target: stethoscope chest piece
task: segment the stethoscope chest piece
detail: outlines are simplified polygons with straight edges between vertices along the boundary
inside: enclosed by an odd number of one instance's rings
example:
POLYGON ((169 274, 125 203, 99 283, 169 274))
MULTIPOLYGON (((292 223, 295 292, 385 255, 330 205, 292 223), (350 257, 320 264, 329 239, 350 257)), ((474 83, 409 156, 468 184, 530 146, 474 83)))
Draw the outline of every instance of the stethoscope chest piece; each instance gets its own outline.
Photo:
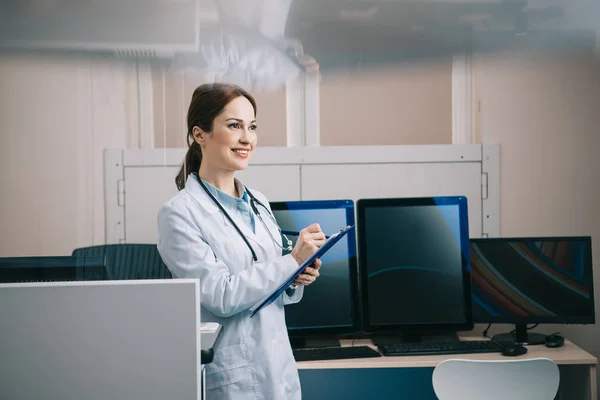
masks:
POLYGON ((283 249, 286 251, 291 251, 293 247, 292 246, 292 241, 284 235, 281 235, 285 237, 287 246, 283 249))
POLYGON ((286 235, 282 233, 276 220, 272 213, 268 210, 266 206, 253 196, 250 191, 246 188, 247 193, 249 194, 251 207, 257 217, 261 222, 269 236, 270 236, 274 244, 275 244, 284 251, 291 251, 293 247, 292 242, 286 235), (267 211, 269 216, 273 223, 278 229, 282 238, 282 244, 285 240, 285 246, 280 245, 276 239, 273 236, 270 230, 267 226, 260 213, 256 204, 260 205, 263 208, 267 211))

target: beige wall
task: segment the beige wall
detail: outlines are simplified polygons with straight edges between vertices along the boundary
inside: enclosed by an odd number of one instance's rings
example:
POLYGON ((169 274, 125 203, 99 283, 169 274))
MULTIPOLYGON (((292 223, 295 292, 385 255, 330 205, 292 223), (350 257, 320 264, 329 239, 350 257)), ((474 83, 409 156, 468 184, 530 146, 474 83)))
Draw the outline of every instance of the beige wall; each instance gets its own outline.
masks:
POLYGON ((325 76, 322 80, 320 91, 321 103, 321 144, 325 146, 342 145, 402 145, 425 144, 452 144, 452 60, 449 58, 435 61, 410 64, 406 63, 354 72, 341 72, 325 76))
MULTIPOLYGON (((186 146, 186 138, 187 130, 186 121, 187 111, 193 92, 197 86, 203 83, 189 75, 172 73, 161 68, 152 69, 154 96, 155 133, 155 148, 180 148, 186 146)), ((268 93, 252 92, 257 102, 258 138, 260 146, 286 146, 287 137, 286 126, 286 96, 284 88, 277 91, 268 93)))
MULTIPOLYGON (((505 53, 490 57, 479 57, 477 64, 477 92, 482 105, 478 124, 483 143, 499 143, 501 155, 501 235, 506 236, 549 235, 592 235, 596 298, 596 310, 600 309, 600 214, 598 210, 600 202, 600 156, 600 65, 589 56, 562 55, 546 56, 517 53, 505 53)), ((600 325, 588 326, 540 326, 535 330, 547 333, 558 331, 596 356, 600 356, 600 325)), ((491 333, 506 331, 507 326, 493 327, 491 333)))
MULTIPOLYGON (((329 72, 322 77, 320 87, 320 126, 321 144, 325 146, 368 145, 452 144, 452 59, 446 59, 411 64, 406 63, 351 72, 329 72)), ((193 90, 200 83, 189 76, 175 75, 157 68, 153 72, 155 95, 155 105, 156 147, 181 147, 185 145, 185 118, 193 90), (164 127, 163 110, 168 121, 164 127), (163 78, 165 105, 163 109, 163 78)), ((283 88, 274 93, 252 92, 258 103, 259 146, 286 146, 286 96, 283 88)))
POLYGON ((133 114, 136 90, 130 86, 134 80, 134 67, 114 60, 91 60, 87 58, 65 58, 36 55, 20 56, 0 54, 0 257, 36 255, 68 255, 77 247, 105 243, 104 165, 103 149, 131 147, 136 142, 134 128, 137 118, 133 114))

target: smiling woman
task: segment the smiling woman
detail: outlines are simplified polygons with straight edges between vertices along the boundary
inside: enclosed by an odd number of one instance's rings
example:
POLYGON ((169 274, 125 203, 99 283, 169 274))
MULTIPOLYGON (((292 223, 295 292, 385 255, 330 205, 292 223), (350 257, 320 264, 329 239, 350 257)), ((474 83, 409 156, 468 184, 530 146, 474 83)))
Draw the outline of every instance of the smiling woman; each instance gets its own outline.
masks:
POLYGON ((223 328, 214 345, 215 357, 212 363, 206 365, 206 395, 212 399, 301 399, 301 390, 298 375, 287 332, 284 310, 285 305, 299 302, 303 296, 303 287, 311 284, 319 275, 320 259, 304 271, 275 302, 251 317, 250 308, 275 290, 293 274, 298 267, 324 243, 325 236, 317 223, 302 229, 290 254, 283 255, 280 230, 266 197, 257 190, 247 188, 234 176, 235 172, 246 169, 257 142, 256 102, 250 94, 237 86, 228 84, 208 84, 198 87, 193 93, 187 117, 188 152, 176 180, 179 192, 160 208, 158 214, 158 251, 174 278, 198 278, 200 282, 201 314, 202 322, 218 322, 223 328))
POLYGON ((237 170, 245 169, 248 165, 248 158, 257 142, 255 112, 256 107, 250 97, 240 95, 230 101, 219 115, 214 119, 211 131, 207 131, 197 126, 192 127, 192 135, 195 142, 200 146, 205 162, 201 163, 199 175, 214 186, 223 188, 224 192, 237 198, 241 195, 234 186, 233 173, 237 170))
MULTIPOLYGON (((214 83, 199 86, 193 93, 187 116, 188 133, 187 133, 188 149, 184 163, 176 178, 176 185, 179 190, 183 189, 188 175, 193 172, 200 172, 200 176, 209 176, 214 173, 213 167, 225 168, 231 172, 247 167, 247 159, 257 142, 256 131, 256 118, 257 108, 255 100, 248 92, 237 86, 214 83), (209 162, 201 163, 203 158, 208 158, 209 162)), ((229 188, 229 194, 233 194, 233 188, 229 188)))

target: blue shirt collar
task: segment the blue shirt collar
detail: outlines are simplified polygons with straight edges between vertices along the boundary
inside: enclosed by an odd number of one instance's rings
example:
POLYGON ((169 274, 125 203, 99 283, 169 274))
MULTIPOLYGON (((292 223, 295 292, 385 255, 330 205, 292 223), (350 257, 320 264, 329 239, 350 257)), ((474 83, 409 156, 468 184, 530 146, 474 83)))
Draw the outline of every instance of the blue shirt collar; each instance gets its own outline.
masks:
MULTIPOLYGON (((238 192, 241 192, 242 194, 241 198, 235 197, 228 194, 219 189, 213 185, 203 180, 202 181, 214 197, 224 206, 230 208, 234 206, 240 202, 249 203, 249 198, 245 186, 241 184, 241 182, 234 177, 234 182, 238 192)), ((200 179, 196 172, 192 173, 197 180, 200 179)))

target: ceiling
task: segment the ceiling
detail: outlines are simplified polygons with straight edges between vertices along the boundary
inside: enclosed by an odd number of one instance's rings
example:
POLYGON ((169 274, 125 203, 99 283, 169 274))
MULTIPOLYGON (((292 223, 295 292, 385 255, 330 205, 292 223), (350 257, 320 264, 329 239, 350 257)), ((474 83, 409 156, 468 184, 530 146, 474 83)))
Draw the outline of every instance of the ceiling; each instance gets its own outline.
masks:
POLYGON ((400 61, 421 60, 448 56, 469 48, 492 51, 520 41, 531 41, 540 42, 540 46, 573 46, 573 29, 566 32, 565 27, 569 14, 565 10, 569 4, 586 0, 483 0, 477 1, 411 0, 294 0, 291 5, 286 28, 286 36, 297 38, 302 42, 305 52, 316 58, 323 68, 371 64, 400 61))

